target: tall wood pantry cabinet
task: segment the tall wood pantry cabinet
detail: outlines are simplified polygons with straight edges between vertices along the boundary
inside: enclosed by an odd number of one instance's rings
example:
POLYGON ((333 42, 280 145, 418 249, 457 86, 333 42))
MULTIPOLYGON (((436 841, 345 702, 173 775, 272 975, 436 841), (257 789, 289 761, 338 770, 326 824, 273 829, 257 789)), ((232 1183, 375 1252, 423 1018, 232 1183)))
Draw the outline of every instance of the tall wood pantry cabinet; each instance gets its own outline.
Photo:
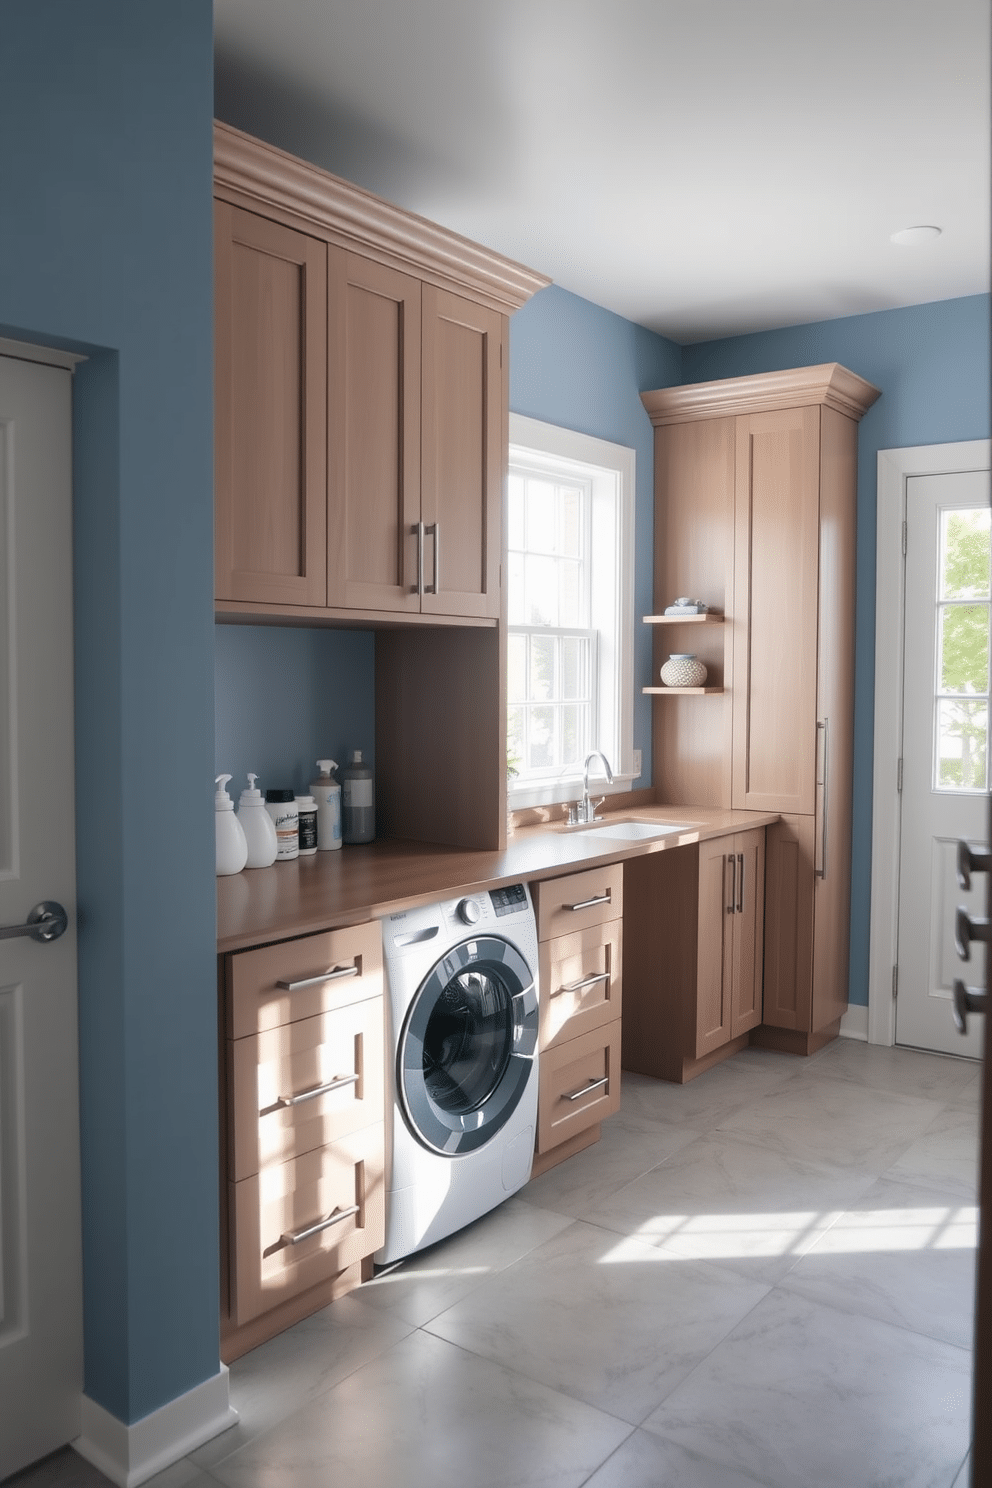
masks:
POLYGON ((779 812, 781 820, 766 830, 763 1016, 750 1041, 808 1054, 836 1035, 847 1002, 852 788, 857 424, 879 391, 837 363, 812 367, 653 391, 642 395, 655 434, 655 620, 680 594, 699 598, 725 619, 723 625, 655 625, 655 674, 670 651, 696 651, 718 693, 654 695, 653 780, 666 803, 779 812))
POLYGON ((508 446, 508 316, 549 280, 263 142, 215 122, 215 604, 219 620, 304 625, 356 625, 376 630, 377 816, 386 834, 493 849, 505 842, 505 609, 502 581, 502 506, 508 446), (437 729, 442 720, 451 788, 441 801, 426 801, 421 782, 436 769, 437 729))

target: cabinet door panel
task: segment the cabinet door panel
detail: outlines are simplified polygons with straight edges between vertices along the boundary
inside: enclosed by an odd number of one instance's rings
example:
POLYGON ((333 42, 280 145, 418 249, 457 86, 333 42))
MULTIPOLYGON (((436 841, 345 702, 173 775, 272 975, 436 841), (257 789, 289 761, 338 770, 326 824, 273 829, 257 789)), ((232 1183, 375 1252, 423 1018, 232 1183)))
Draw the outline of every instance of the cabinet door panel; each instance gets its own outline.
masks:
POLYGON ((733 854, 727 850, 734 845, 734 838, 718 838, 699 846, 699 911, 697 933, 696 1029, 694 1055, 698 1058, 727 1042, 730 1037, 733 960, 733 854))
POLYGON ((806 1031, 811 1028, 814 881, 813 870, 814 821, 812 817, 790 817, 766 828, 764 975, 763 1023, 773 1027, 806 1031))
POLYGON ((383 1017, 381 999, 373 998, 228 1043, 232 1072, 233 1117, 228 1165, 229 1177, 238 1182, 268 1164, 283 1162, 382 1120, 384 1105, 383 1017), (331 1086, 323 1095, 310 1094, 324 1086, 331 1086))
POLYGON ((327 249, 323 243, 220 201, 216 204, 215 371, 216 597, 300 605, 325 605, 327 349, 326 283, 327 249))
POLYGON ((497 312, 424 284, 422 301, 423 373, 422 518, 433 531, 426 538, 425 577, 429 592, 422 597, 423 612, 493 618, 499 617, 503 486, 507 459, 503 355, 506 319, 497 312))
POLYGON ((328 435, 329 500, 328 507, 328 604, 350 607, 418 611, 421 605, 416 589, 416 527, 420 511, 420 341, 421 285, 415 278, 332 247, 330 263, 330 409, 328 435))
POLYGON ((819 463, 819 408, 811 407, 737 418, 735 514, 733 779, 732 804, 736 808, 809 814, 813 813, 816 701, 819 463))
POLYGON ((292 1161, 274 1165, 230 1187, 230 1201, 235 1220, 236 1241, 232 1270, 232 1296, 234 1319, 239 1326, 278 1304, 331 1277, 375 1251, 384 1241, 384 1129, 381 1122, 292 1161), (327 1219, 336 1220, 328 1228, 319 1228, 327 1219))
POLYGON ((762 1020, 765 853, 765 829, 736 834, 734 842, 737 867, 736 902, 740 910, 734 916, 733 991, 731 1009, 730 1038, 735 1038, 760 1024, 762 1020))
POLYGON ((570 1040, 541 1055, 537 1151, 544 1153, 617 1111, 620 1103, 620 1075, 621 1023, 616 1021, 570 1040))
POLYGON ((621 950, 621 920, 613 920, 603 925, 540 943, 540 1047, 542 1051, 556 1044, 614 1020, 620 1015, 622 979, 621 950))

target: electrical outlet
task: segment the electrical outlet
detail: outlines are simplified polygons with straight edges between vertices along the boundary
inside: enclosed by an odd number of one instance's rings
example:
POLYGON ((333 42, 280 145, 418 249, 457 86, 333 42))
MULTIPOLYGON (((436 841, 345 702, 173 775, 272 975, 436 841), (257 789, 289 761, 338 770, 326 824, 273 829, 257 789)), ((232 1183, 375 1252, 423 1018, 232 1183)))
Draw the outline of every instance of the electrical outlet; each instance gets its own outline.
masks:
POLYGON ((640 749, 633 750, 633 773, 635 778, 639 777, 642 772, 642 753, 640 749))

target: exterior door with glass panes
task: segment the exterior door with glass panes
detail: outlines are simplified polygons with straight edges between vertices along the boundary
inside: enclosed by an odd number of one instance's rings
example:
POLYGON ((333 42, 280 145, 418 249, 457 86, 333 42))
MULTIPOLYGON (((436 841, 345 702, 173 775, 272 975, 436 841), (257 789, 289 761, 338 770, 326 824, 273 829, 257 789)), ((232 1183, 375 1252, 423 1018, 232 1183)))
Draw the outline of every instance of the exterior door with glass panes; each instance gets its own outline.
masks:
POLYGON ((969 1015, 967 1036, 959 1035, 952 1020, 952 981, 963 973, 968 985, 985 985, 985 947, 972 944, 970 961, 963 969, 954 947, 955 906, 963 903, 973 916, 984 916, 985 876, 978 876, 968 894, 956 882, 956 845, 959 837, 984 845, 987 834, 989 665, 990 657, 990 525, 988 472, 974 471, 910 477, 907 486, 901 829, 896 1043, 937 1051, 981 1058, 984 1034, 984 1015, 969 1015))

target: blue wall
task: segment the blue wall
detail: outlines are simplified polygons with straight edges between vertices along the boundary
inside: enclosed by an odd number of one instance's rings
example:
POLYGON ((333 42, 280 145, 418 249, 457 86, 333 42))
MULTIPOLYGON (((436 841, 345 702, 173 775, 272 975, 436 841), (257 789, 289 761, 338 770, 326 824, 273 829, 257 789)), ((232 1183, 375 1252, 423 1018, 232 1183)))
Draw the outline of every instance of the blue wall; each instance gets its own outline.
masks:
POLYGON ((218 1371, 216 1020, 213 812, 212 419, 212 8, 209 0, 136 5, 126 0, 7 0, 0 52, 0 182, 0 334, 64 345, 89 354, 74 380, 74 439, 78 917, 86 1395, 129 1423, 218 1371))
POLYGON ((683 348, 682 381, 687 383, 837 361, 882 389, 882 395, 860 423, 859 440, 854 818, 850 994, 852 1003, 867 1005, 871 866, 872 761, 873 744, 877 451, 881 449, 986 438, 990 435, 990 296, 981 295, 721 340, 683 348))
POLYGON ((374 765, 374 634, 365 631, 229 625, 215 627, 216 711, 215 741, 216 773, 232 773, 229 790, 236 804, 248 770, 259 775, 259 788, 291 786, 299 793, 317 776, 316 759, 330 757, 344 766, 354 748, 362 749, 365 760, 374 765))
POLYGON ((634 580, 634 747, 642 750, 643 774, 634 784, 638 789, 651 783, 651 702, 640 690, 651 676, 652 656, 650 628, 640 623, 640 616, 651 613, 653 601, 653 430, 639 392, 681 382, 681 349, 672 342, 553 285, 541 291, 510 319, 510 408, 514 412, 634 448, 636 457, 635 575, 634 580))

